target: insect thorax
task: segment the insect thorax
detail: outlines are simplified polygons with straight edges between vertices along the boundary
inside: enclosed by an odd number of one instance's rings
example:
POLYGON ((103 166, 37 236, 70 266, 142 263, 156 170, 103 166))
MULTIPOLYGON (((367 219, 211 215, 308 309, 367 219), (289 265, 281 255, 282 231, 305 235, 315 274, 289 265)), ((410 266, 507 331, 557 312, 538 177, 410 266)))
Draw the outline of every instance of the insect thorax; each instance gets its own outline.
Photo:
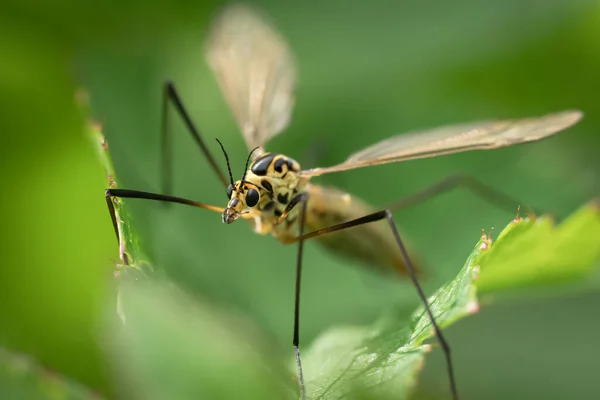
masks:
POLYGON ((264 153, 252 162, 245 179, 259 188, 260 192, 260 202, 250 210, 254 218, 254 228, 256 232, 265 234, 275 230, 274 234, 277 236, 283 234, 282 230, 288 230, 293 226, 299 211, 299 206, 292 209, 282 224, 275 226, 286 207, 294 197, 306 190, 308 180, 299 176, 300 166, 298 162, 284 155, 275 153, 264 153))

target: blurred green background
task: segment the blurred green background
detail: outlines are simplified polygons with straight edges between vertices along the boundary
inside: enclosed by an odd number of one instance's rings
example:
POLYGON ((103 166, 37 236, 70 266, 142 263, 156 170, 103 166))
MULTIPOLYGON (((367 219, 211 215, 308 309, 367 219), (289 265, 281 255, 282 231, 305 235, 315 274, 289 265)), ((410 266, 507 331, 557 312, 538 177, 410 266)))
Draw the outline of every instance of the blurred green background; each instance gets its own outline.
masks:
MULTIPOLYGON (((228 150, 236 175, 242 171, 247 150, 202 55, 208 23, 221 2, 173 1, 83 3, 65 1, 3 3, 0 18, 0 125, 2 141, 2 266, 0 270, 0 345, 29 353, 48 366, 108 395, 115 392, 105 355, 98 347, 98 324, 104 305, 111 303, 112 273, 118 250, 104 201, 105 177, 82 127, 85 119, 74 100, 77 89, 88 91, 93 119, 103 124, 122 188, 159 191, 159 142, 161 84, 172 78, 199 128, 220 160, 214 137, 219 137, 228 150)), ((586 118, 574 128, 542 142, 487 152, 474 152, 323 176, 318 182, 336 185, 377 205, 387 204, 455 172, 466 172, 560 219, 600 192, 600 77, 600 2, 587 0, 505 1, 314 1, 286 4, 270 0, 257 2, 288 40, 300 64, 297 103, 290 128, 270 143, 269 149, 291 155, 307 167, 331 165, 343 160, 348 154, 392 134, 410 130, 481 119, 525 117, 571 108, 583 109, 586 118)), ((460 391, 464 399, 590 398, 598 394, 600 280, 596 274, 593 280, 489 304, 481 313, 447 329, 453 348, 460 391)), ((243 223, 224 226, 219 215, 181 206, 167 209, 154 202, 128 201, 128 205, 152 262, 176 282, 253 318, 285 355, 291 348, 295 248, 282 246, 270 237, 258 237, 243 223)), ((306 345, 330 325, 369 322, 393 306, 408 311, 419 303, 409 282, 391 282, 327 253, 314 242, 306 245, 303 288, 301 341, 306 345)), ((429 292, 457 273, 483 229, 502 228, 513 216, 460 190, 396 214, 396 220, 424 258, 429 278, 424 284, 429 292)), ((178 120, 176 128, 174 194, 213 204, 225 204, 225 193, 178 120)), ((447 398, 447 378, 439 350, 429 355, 417 398, 447 398)))

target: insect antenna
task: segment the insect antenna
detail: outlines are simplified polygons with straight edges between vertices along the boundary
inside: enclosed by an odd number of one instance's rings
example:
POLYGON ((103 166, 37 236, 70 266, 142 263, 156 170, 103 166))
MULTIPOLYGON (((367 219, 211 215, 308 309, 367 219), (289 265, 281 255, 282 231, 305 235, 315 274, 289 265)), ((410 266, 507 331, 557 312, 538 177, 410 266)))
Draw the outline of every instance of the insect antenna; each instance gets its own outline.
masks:
POLYGON ((215 138, 215 139, 219 144, 225 157, 228 171, 231 185, 234 186, 234 182, 230 165, 230 163, 227 152, 226 151, 224 148, 223 144, 221 142, 218 138, 215 138))
POLYGON ((245 179, 250 161, 252 154, 260 147, 255 147, 255 148, 251 150, 247 158, 246 162, 243 176, 241 181, 242 183, 246 180, 245 179))

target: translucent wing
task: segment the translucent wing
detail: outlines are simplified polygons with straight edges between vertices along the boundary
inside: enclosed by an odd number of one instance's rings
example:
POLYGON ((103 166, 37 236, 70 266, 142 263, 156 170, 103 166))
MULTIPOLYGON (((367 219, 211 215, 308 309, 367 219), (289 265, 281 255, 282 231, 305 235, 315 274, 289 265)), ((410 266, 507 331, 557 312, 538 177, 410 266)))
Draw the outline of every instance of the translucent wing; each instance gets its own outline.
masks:
POLYGON ((474 150, 493 149, 538 140, 556 133, 569 127, 578 122, 583 114, 576 110, 570 110, 535 118, 498 121, 486 121, 441 127, 426 131, 409 133, 395 136, 377 143, 361 151, 351 155, 347 160, 340 164, 331 167, 310 169, 300 172, 304 176, 316 176, 328 173, 342 171, 361 167, 370 166, 474 150))
POLYGON ((240 127, 249 149, 265 144, 269 139, 282 131, 289 122, 294 102, 293 92, 296 81, 296 73, 293 59, 283 38, 254 11, 246 6, 236 5, 226 8, 216 19, 211 29, 206 51, 207 60, 215 74, 221 89, 240 127))

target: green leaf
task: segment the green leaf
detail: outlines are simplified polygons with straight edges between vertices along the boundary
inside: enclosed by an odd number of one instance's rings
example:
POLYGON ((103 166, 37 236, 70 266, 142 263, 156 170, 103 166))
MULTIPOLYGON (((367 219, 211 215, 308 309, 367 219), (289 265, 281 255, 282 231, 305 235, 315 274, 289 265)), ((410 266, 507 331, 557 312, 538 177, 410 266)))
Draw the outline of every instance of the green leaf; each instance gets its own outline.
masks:
POLYGON ((24 400, 33 399, 64 400, 77 400, 81 399, 90 400, 94 399, 101 400, 100 396, 79 384, 58 374, 43 368, 30 358, 24 355, 12 353, 5 349, 0 348, 0 397, 4 400, 24 400))
MULTIPOLYGON (((349 327, 333 329, 321 336, 306 353, 304 359, 304 367, 307 387, 311 398, 318 399, 356 398, 397 399, 406 398, 416 382, 416 375, 422 367, 425 355, 430 349, 429 345, 423 344, 425 340, 433 336, 430 320, 423 307, 419 307, 412 315, 408 321, 400 320, 393 315, 383 318, 372 327, 349 327)), ((476 312, 479 308, 476 297, 475 281, 479 270, 478 264, 482 256, 489 247, 490 241, 484 234, 457 277, 437 291, 429 300, 431 309, 441 328, 445 327, 468 315, 476 312)))
POLYGON ((260 332, 248 321, 229 312, 191 297, 173 285, 162 282, 124 279, 122 283, 121 300, 121 310, 125 317, 125 321, 113 317, 106 337, 106 341, 124 398, 149 400, 176 399, 180 400, 215 399, 294 399, 297 391, 293 373, 277 362, 260 332))
POLYGON ((587 276, 593 271, 596 262, 600 257, 600 212, 599 203, 595 201, 579 209, 557 227, 555 227, 551 218, 547 216, 536 218, 515 219, 501 232, 491 248, 481 260, 481 276, 477 284, 480 294, 515 289, 545 286, 568 282, 587 276))

